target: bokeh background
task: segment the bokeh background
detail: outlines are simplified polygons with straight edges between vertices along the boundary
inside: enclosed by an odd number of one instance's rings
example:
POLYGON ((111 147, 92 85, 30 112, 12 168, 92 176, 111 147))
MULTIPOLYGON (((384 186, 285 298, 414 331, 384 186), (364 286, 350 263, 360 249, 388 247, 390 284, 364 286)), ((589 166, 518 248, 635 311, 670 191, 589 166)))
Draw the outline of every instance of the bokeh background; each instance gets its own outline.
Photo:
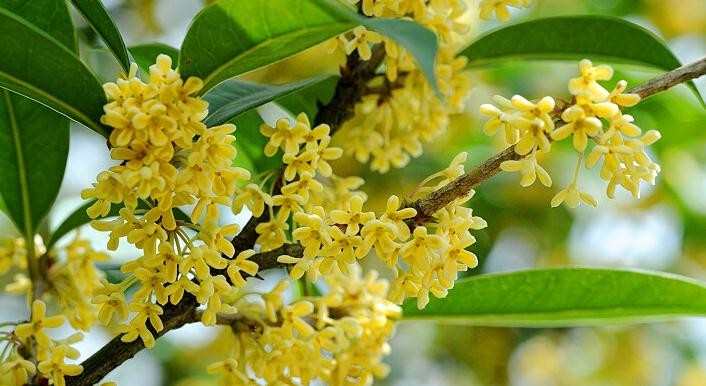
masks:
MULTIPOLYGON (((664 168, 656 186, 645 188, 639 201, 621 193, 616 200, 607 200, 597 173, 583 172, 584 188, 599 198, 599 208, 551 209, 548 204, 555 191, 540 186, 520 188, 517 175, 499 175, 481 186, 470 205, 490 226, 477 234, 480 264, 470 275, 528 268, 572 265, 630 267, 670 271, 706 280, 706 112, 686 87, 682 86, 647 100, 629 111, 643 129, 659 129, 664 136, 653 148, 653 155, 664 168)), ((550 329, 485 328, 402 322, 392 343, 391 374, 380 385, 570 386, 706 386, 706 320, 695 319, 647 325, 594 328, 550 329)), ((425 154, 405 168, 381 176, 370 172, 367 167, 344 159, 335 166, 340 175, 364 175, 372 206, 380 208, 388 194, 410 193, 423 177, 445 166, 457 152, 470 152, 469 168, 497 151, 500 145, 482 134, 477 108, 495 94, 509 96, 518 93, 530 98, 567 95, 566 82, 576 72, 576 62, 516 62, 471 72, 475 84, 465 113, 454 117, 446 136, 425 147, 425 154)), ((661 35, 684 64, 706 55, 706 0, 535 0, 535 7, 514 14, 514 21, 554 15, 587 14, 616 15, 637 23, 661 35)), ((107 377, 123 385, 208 385, 216 383, 204 373, 206 365, 220 358, 219 329, 188 326, 159 340, 156 349, 143 352, 107 377)), ((129 44, 158 41, 178 47, 193 15, 205 5, 201 0, 105 0, 129 44)), ((102 138, 79 126, 72 127, 71 152, 61 193, 49 220, 55 225, 81 204, 79 194, 110 161, 102 138)), ((248 76, 251 80, 278 83, 322 72, 335 72, 340 59, 316 47, 296 57, 248 76)), ((117 66, 94 48, 100 44, 91 30, 76 17, 85 57, 102 77, 115 78, 117 66)), ((558 187, 566 185, 574 163, 567 147, 545 162, 558 187)), ((14 320, 26 317, 23 299, 0 294, 0 320, 14 320)), ((92 331, 79 347, 84 357, 91 354, 110 338, 108 331, 92 331)), ((656 74, 629 66, 616 66, 617 75, 634 85, 656 74)), ((104 249, 105 237, 89 229, 82 229, 82 235, 91 239, 95 248, 104 249)), ((287 113, 270 104, 259 112, 269 122, 287 113)), ((130 249, 121 249, 106 270, 111 271, 123 260, 136 257, 130 249)), ((498 25, 493 22, 476 22, 470 38, 498 25)), ((0 238, 13 233, 7 218, 0 218, 0 238)), ((696 83, 706 93, 706 79, 696 83)), ((237 130, 256 130, 256 127, 241 127, 237 130)), ((267 286, 272 276, 259 285, 267 286)))

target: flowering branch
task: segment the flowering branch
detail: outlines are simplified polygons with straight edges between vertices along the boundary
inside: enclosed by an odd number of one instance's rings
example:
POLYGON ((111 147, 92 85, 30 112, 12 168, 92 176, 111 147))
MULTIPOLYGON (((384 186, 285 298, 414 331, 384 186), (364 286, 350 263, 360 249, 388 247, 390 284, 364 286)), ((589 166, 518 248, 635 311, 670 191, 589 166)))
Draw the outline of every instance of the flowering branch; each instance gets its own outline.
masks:
MULTIPOLYGON (((431 193, 427 196, 408 205, 417 210, 417 216, 409 223, 423 223, 429 220, 435 212, 444 207, 456 199, 465 196, 473 188, 488 179, 499 173, 501 164, 506 161, 517 160, 523 157, 514 151, 514 146, 510 146, 440 189, 431 193)), ((682 83, 706 75, 706 57, 698 61, 666 73, 632 89, 628 92, 640 95, 644 99, 682 83)), ((556 119, 560 119, 562 109, 557 109, 551 115, 556 119)))
MULTIPOLYGON (((522 158, 510 146, 440 189, 431 193, 426 197, 411 203, 407 206, 417 209, 417 215, 409 224, 421 224, 431 220, 434 213, 456 199, 464 196, 477 185, 499 173, 501 162, 522 158)), ((382 49, 378 46, 374 51, 371 61, 365 62, 350 56, 347 69, 343 71, 332 101, 321 107, 315 120, 316 124, 325 122, 330 124, 333 130, 349 117, 355 104, 365 93, 366 79, 375 76, 375 69, 382 59, 382 49)), ((95 384, 111 371, 143 349, 145 344, 140 339, 127 343, 122 342, 118 336, 81 364, 85 370, 80 375, 66 378, 66 384, 70 386, 79 386, 95 384)), ((689 80, 697 78, 706 74, 706 58, 697 62, 680 68, 653 79, 635 88, 631 92, 639 94, 643 99, 689 80)), ((158 337, 173 329, 177 329, 186 324, 200 320, 194 297, 186 294, 184 299, 176 305, 165 306, 163 315, 164 329, 154 335, 158 337)), ((282 267, 277 261, 277 257, 284 254, 295 257, 302 257, 304 248, 298 244, 285 244, 279 248, 252 256, 251 260, 258 263, 260 270, 282 267)), ((237 253, 254 246, 257 235, 255 228, 264 218, 251 219, 241 232, 232 240, 237 253)), ((561 108, 552 114, 556 117, 561 116, 561 108)))

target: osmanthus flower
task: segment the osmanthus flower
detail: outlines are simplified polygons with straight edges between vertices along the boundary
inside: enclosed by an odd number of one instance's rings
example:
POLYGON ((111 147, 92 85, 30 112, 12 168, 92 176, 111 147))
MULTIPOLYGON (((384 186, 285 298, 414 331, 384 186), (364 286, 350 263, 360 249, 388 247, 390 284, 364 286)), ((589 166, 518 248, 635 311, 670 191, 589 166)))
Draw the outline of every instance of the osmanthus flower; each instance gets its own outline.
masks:
POLYGON ((298 154, 290 153, 284 154, 283 161, 286 166, 284 173, 285 181, 292 181, 298 175, 308 174, 311 175, 315 174, 315 166, 314 164, 317 158, 317 154, 312 151, 306 150, 298 154))
POLYGON ((148 316, 138 314, 134 317, 126 324, 122 324, 119 326, 119 330, 122 334, 120 340, 127 343, 134 341, 139 338, 142 340, 146 348, 153 348, 155 344, 155 338, 147 327, 146 323, 148 319, 148 316))
POLYGON ((357 50, 359 55, 362 60, 368 60, 372 57, 371 45, 382 42, 382 37, 378 33, 368 30, 364 26, 359 26, 351 31, 352 35, 349 39, 346 35, 341 35, 340 38, 343 43, 343 47, 347 55, 349 55, 357 50))
POLYGON ((310 194, 319 195, 324 191, 324 187, 322 183, 313 176, 312 174, 304 173, 295 181, 283 186, 281 190, 284 195, 294 195, 302 197, 305 203, 309 203, 310 194))
POLYGON ((520 172, 521 176, 521 186, 526 187, 533 185, 538 178, 541 183, 547 187, 551 187, 552 183, 551 177, 543 167, 538 162, 536 154, 533 153, 519 160, 513 160, 503 161, 500 166, 503 171, 510 172, 520 172))
POLYGON ((325 137, 319 141, 316 147, 308 146, 313 142, 307 142, 307 151, 314 151, 315 155, 313 164, 317 172, 324 177, 331 177, 332 173, 332 169, 328 161, 332 161, 340 158, 343 154, 343 149, 339 147, 335 147, 329 146, 331 139, 330 137, 325 137))
POLYGON ((333 210, 329 213, 331 221, 335 224, 341 226, 345 226, 346 234, 354 235, 358 233, 361 225, 365 224, 375 218, 375 214, 372 212, 367 212, 363 211, 363 207, 365 200, 362 196, 353 196, 346 205, 346 210, 333 210))
POLYGON ((607 99, 611 102, 619 106, 624 107, 631 107, 636 105, 640 102, 641 98, 638 94, 632 93, 625 93, 628 83, 624 80, 620 80, 615 87, 610 93, 607 99))
POLYGON ((417 211, 413 208, 401 208, 400 198, 395 195, 391 195, 388 199, 385 211, 380 218, 381 220, 389 223, 394 226, 397 238, 401 240, 405 240, 409 238, 410 234, 410 230, 408 226, 405 222, 405 220, 413 218, 417 215, 417 211))
POLYGON ((158 305, 152 303, 148 300, 144 302, 135 301, 131 302, 129 306, 130 311, 136 313, 139 317, 149 321, 152 326, 156 332, 161 332, 164 328, 163 322, 160 317, 163 313, 163 309, 158 305))
POLYGON ((280 222, 285 222, 290 215, 291 214, 295 214, 302 211, 302 205, 306 202, 302 196, 295 194, 280 194, 272 197, 272 207, 276 207, 279 208, 277 215, 277 220, 280 222))
POLYGON ((299 145, 305 142, 305 139, 310 130, 309 121, 305 114, 300 114, 297 118, 296 122, 292 127, 288 119, 281 119, 277 120, 274 127, 265 124, 261 125, 260 132, 265 136, 269 138, 269 140, 265 147, 264 152, 266 156, 270 157, 276 154, 277 150, 281 148, 285 154, 296 154, 299 149, 299 145))
POLYGON ((429 234, 427 228, 422 226, 415 227, 415 228, 411 239, 401 247, 400 254, 404 260, 415 266, 423 267, 428 264, 434 256, 438 253, 437 251, 444 246, 445 241, 441 236, 434 234, 429 234))
POLYGON ((182 261, 179 266, 181 275, 185 275, 191 272, 195 273, 197 278, 206 278, 210 276, 209 272, 211 268, 220 269, 224 269, 228 264, 228 260, 222 257, 222 255, 216 250, 203 246, 199 246, 190 249, 190 253, 184 256, 182 261))
POLYGON ((324 258, 318 270, 324 275, 330 273, 334 266, 344 273, 348 272, 349 266, 357 260, 356 251, 360 246, 362 242, 361 236, 353 235, 344 232, 336 225, 330 227, 331 243, 322 247, 321 254, 324 258))
POLYGON ((31 337, 36 341, 41 350, 46 350, 51 344, 51 340, 44 330, 49 329, 57 328, 63 325, 65 319, 63 315, 46 316, 46 304, 40 300, 36 300, 32 303, 31 312, 31 318, 29 322, 18 325, 15 329, 14 334, 23 341, 28 341, 31 337))
POLYGON ((557 140, 562 140, 573 135, 573 146, 579 152, 583 152, 587 146, 589 137, 595 137, 602 133, 602 122, 597 118, 593 116, 588 116, 585 110, 578 106, 571 106, 562 113, 562 120, 568 122, 551 133, 552 139, 557 140))
POLYGON ((509 7, 514 7, 518 8, 523 7, 528 7, 532 1, 529 0, 481 0, 480 5, 480 18, 487 20, 492 18, 493 14, 495 14, 498 20, 504 22, 510 19, 509 7))
POLYGON ((102 283, 102 287, 97 289, 94 291, 92 303, 100 306, 98 312, 98 319, 102 324, 107 326, 114 320, 120 323, 128 317, 128 307, 124 292, 125 290, 124 283, 118 284, 113 284, 104 280, 102 283))
POLYGON ((322 207, 317 206, 312 208, 310 215, 302 212, 294 214, 294 222, 299 225, 293 230, 292 234, 293 238, 301 244, 304 248, 304 258, 317 256, 321 250, 322 246, 326 245, 332 242, 329 225, 325 222, 326 213, 322 207))
POLYGON ((258 236, 256 243, 260 245, 263 251, 269 251, 278 248, 286 242, 287 238, 285 231, 289 229, 289 225, 281 220, 280 218, 275 218, 275 219, 258 224, 256 228, 256 232, 258 236))
POLYGON ((594 197, 587 193, 579 190, 578 185, 574 182, 564 189, 558 192, 551 200, 551 206, 556 207, 564 203, 571 208, 577 208, 581 202, 587 205, 595 207, 597 206, 597 202, 594 197))
POLYGON ((15 352, 0 365, 0 374, 9 374, 12 381, 12 385, 21 386, 27 384, 31 376, 33 376, 36 372, 36 367, 34 363, 25 359, 15 352))
POLYGON ((247 207, 255 217, 260 217, 263 213, 266 205, 271 205, 271 197, 266 193, 256 184, 251 183, 243 187, 233 201, 232 207, 233 213, 240 213, 244 207, 247 207))
POLYGON ((141 300, 150 301, 153 294, 159 304, 167 304, 169 293, 164 283, 167 283, 167 279, 163 272, 148 269, 139 267, 133 273, 141 285, 139 286, 132 299, 139 301, 141 300))
POLYGON ((246 282, 242 272, 243 272, 250 276, 255 276, 258 271, 258 264, 255 262, 248 259, 256 253, 252 248, 239 253, 235 258, 229 261, 227 271, 228 276, 233 284, 238 287, 244 287, 246 282))
POLYGON ((366 256, 373 246, 378 257, 385 261, 388 265, 392 266, 396 265, 397 261, 396 252, 400 245, 396 242, 397 236, 397 228, 391 223, 379 220, 371 220, 364 225, 361 230, 362 241, 361 246, 357 249, 356 253, 358 257, 362 257, 366 256))
POLYGON ((604 65, 594 66, 592 62, 587 59, 582 59, 579 65, 580 76, 569 81, 569 91, 574 95, 587 97, 594 101, 605 100, 611 95, 605 88, 598 83, 598 81, 606 81, 611 79, 613 75, 613 70, 610 66, 604 65))
POLYGON ((241 371, 236 360, 231 358, 229 358, 222 361, 216 362, 207 367, 207 372, 210 374, 218 374, 222 376, 224 384, 230 385, 241 384, 249 385, 249 380, 245 373, 241 371))
POLYGON ((238 233, 240 227, 236 224, 230 224, 222 226, 218 225, 215 221, 207 221, 206 223, 201 225, 197 238, 202 241, 211 249, 219 252, 229 257, 234 255, 235 250, 230 240, 230 238, 238 233))
POLYGON ((72 351, 70 347, 63 345, 61 345, 52 349, 50 357, 42 361, 37 365, 37 369, 44 375, 50 378, 54 385, 59 386, 65 386, 65 376, 75 376, 81 374, 84 368, 81 365, 65 363, 66 359, 78 359, 78 353, 72 351))

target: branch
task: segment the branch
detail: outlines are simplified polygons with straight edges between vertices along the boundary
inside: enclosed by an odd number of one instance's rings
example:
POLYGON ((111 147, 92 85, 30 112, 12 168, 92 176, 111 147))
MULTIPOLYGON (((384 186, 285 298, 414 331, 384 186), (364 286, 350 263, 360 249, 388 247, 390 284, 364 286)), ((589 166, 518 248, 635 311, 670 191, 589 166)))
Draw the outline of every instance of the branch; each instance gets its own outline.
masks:
MULTIPOLYGON (((514 146, 510 146, 481 164, 440 189, 431 193, 427 197, 413 202, 409 206, 416 209, 418 213, 408 224, 419 224, 429 221, 433 216, 435 212, 444 207, 456 199, 465 196, 471 189, 493 176, 499 173, 501 163, 510 160, 515 160, 523 158, 514 152, 514 146)), ((628 92, 637 94, 644 99, 682 83, 706 75, 706 57, 696 62, 679 68, 664 74, 634 88, 628 92)), ((561 109, 554 112, 555 117, 561 116, 561 109)))
MULTIPOLYGON (((84 372, 76 376, 65 378, 67 386, 87 386, 96 384, 115 368, 134 356, 144 348, 144 344, 140 338, 134 341, 126 343, 120 340, 122 335, 118 335, 81 364, 84 372)), ((185 294, 184 298, 176 305, 168 305, 164 307, 164 313, 162 317, 164 328, 161 332, 157 333, 149 326, 151 332, 157 338, 171 330, 179 328, 186 324, 196 322, 200 320, 197 316, 196 300, 191 294, 185 294)))
POLYGON ((632 89, 631 92, 639 95, 643 100, 660 92, 671 88, 677 85, 700 77, 706 74, 706 57, 689 65, 686 65, 672 71, 666 73, 632 89))

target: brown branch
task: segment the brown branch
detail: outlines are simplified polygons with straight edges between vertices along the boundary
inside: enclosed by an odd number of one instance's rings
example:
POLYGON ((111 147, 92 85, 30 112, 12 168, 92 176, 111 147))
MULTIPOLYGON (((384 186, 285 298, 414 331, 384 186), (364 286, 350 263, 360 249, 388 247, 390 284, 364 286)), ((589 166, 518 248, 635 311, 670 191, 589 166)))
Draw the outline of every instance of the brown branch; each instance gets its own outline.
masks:
MULTIPOLYGON (((82 362, 83 372, 76 376, 66 378, 66 386, 87 386, 96 384, 115 368, 133 357, 145 347, 140 337, 134 341, 126 343, 120 340, 122 334, 114 338, 89 358, 82 362)), ((162 317, 164 328, 159 334, 149 327, 156 339, 171 330, 178 329, 184 325, 198 321, 195 297, 186 293, 184 299, 176 305, 168 305, 164 307, 164 313, 162 317)))
MULTIPOLYGON (((514 146, 510 146, 481 164, 440 189, 431 193, 426 197, 414 202, 409 205, 417 210, 417 216, 409 221, 410 225, 423 223, 432 218, 435 212, 444 207, 456 199, 465 196, 474 187, 498 173, 502 162, 522 158, 514 152, 514 146)), ((628 92, 637 94, 644 99, 682 83, 702 76, 706 74, 706 57, 696 62, 679 68, 662 75, 632 89, 628 92)), ((558 118, 561 114, 561 109, 552 114, 558 118)))
POLYGON ((632 89, 631 92, 639 95, 643 100, 662 91, 669 89, 677 85, 700 77, 706 74, 706 57, 700 60, 666 73, 632 89))
MULTIPOLYGON (((423 222, 429 220, 438 209, 442 208, 455 199, 465 195, 474 187, 498 173, 502 162, 520 158, 510 146, 439 190, 411 204, 419 213, 415 221, 423 222)), ((95 384, 111 371, 143 349, 144 345, 140 339, 129 343, 122 342, 119 335, 89 358, 82 363, 84 370, 81 375, 66 378, 68 386, 85 386, 95 384)), ((338 85, 333 100, 321 108, 314 122, 319 123, 326 122, 332 126, 332 131, 352 115, 352 106, 366 93, 358 83, 345 86, 355 88, 356 92, 346 92, 341 82, 347 82, 354 78, 363 83, 362 71, 372 77, 375 69, 370 64, 357 71, 351 70, 347 72, 350 79, 344 75, 338 85)), ((706 74, 706 58, 698 62, 680 68, 647 82, 630 91, 640 95, 643 99, 670 88, 687 80, 694 79, 706 74)), ((175 306, 169 305, 164 308, 165 312, 162 317, 165 327, 160 333, 154 333, 157 338, 169 331, 199 320, 195 299, 188 293, 183 300, 175 306)), ((300 258, 304 252, 299 244, 286 244, 272 251, 260 253, 251 258, 264 270, 281 266, 277 261, 278 256, 285 254, 300 258)), ((258 219, 252 218, 233 242, 237 252, 253 247, 257 236, 254 228, 265 216, 258 219)), ((377 52, 373 57, 382 60, 377 52)))

